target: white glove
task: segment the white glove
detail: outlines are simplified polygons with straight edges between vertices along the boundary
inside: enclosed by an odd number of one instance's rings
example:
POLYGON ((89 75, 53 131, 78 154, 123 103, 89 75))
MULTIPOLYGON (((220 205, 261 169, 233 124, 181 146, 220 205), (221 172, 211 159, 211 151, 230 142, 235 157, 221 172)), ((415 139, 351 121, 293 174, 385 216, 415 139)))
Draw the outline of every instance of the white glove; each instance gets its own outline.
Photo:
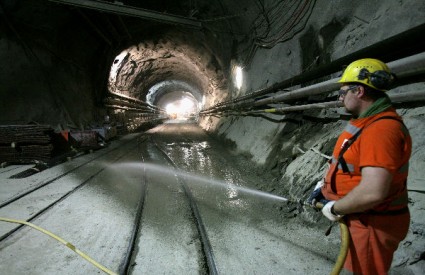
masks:
POLYGON ((327 203, 326 203, 322 209, 322 214, 330 220, 333 221, 338 221, 345 215, 335 215, 332 210, 333 207, 336 201, 331 201, 327 203))

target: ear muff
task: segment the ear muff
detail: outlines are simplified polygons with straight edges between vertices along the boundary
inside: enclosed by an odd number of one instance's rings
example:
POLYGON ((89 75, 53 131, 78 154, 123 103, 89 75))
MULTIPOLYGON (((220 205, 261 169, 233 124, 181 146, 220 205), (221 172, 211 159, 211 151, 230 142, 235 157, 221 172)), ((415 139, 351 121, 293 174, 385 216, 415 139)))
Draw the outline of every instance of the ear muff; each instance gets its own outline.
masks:
POLYGON ((373 86, 377 89, 380 90, 384 90, 388 89, 393 80, 393 76, 389 73, 383 70, 379 70, 374 72, 375 73, 370 73, 366 68, 362 68, 359 73, 358 78, 358 80, 363 80, 368 79, 373 86))
POLYGON ((385 90, 389 88, 393 80, 393 76, 387 72, 382 70, 377 70, 379 71, 376 71, 370 75, 370 80, 373 86, 374 86, 379 89, 383 89, 385 90))

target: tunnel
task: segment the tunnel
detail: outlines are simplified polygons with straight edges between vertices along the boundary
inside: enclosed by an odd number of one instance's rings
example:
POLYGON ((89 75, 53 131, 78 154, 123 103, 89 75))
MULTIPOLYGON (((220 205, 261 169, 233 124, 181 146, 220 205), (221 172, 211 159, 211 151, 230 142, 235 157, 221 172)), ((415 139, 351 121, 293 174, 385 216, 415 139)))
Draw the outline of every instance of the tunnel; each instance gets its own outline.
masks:
MULTIPOLYGON (((334 151, 340 136, 357 118, 344 102, 359 90, 346 90, 339 81, 353 61, 368 58, 380 59, 391 73, 391 82, 385 94, 412 140, 405 190, 410 219, 408 232, 394 253, 389 274, 423 274, 425 270, 425 176, 423 168, 425 164, 425 41, 425 2, 416 0, 361 1, 335 0, 220 0, 216 1, 196 0, 1 0, 0 5, 0 187, 0 274, 228 274, 337 274, 348 271, 343 266, 351 238, 343 227, 351 212, 338 222, 331 223, 307 202, 317 183, 323 179, 335 159, 334 151)), ((374 141, 377 147, 387 132, 383 127, 374 141)))

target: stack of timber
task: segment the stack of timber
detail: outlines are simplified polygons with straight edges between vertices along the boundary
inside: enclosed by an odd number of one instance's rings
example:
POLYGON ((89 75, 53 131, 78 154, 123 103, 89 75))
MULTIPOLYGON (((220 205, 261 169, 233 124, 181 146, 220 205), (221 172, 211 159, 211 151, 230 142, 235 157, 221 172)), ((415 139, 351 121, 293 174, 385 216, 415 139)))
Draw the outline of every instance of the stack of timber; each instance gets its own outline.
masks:
POLYGON ((56 139, 54 131, 49 125, 11 125, 1 126, 0 124, 0 163, 6 162, 9 163, 33 163, 36 161, 48 162, 55 154, 54 140, 56 139))

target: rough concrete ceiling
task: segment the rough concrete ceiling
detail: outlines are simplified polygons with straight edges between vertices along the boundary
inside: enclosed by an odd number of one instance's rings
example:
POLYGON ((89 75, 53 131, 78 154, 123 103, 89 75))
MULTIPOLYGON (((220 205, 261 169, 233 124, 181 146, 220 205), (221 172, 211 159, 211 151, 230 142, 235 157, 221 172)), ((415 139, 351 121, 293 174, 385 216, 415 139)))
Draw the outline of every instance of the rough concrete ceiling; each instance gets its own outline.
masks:
MULTIPOLYGON (((52 0, 48 1, 34 0, 10 0, 3 3, 8 14, 14 14, 13 22, 20 30, 28 27, 42 29, 49 48, 65 48, 70 43, 74 43, 64 54, 74 51, 72 59, 77 58, 80 67, 86 67, 97 72, 95 87, 100 90, 96 96, 97 102, 108 96, 107 91, 156 104, 164 94, 178 90, 189 93, 200 102, 205 95, 207 105, 212 105, 227 98, 229 94, 232 58, 249 56, 250 49, 237 49, 237 45, 241 43, 251 44, 254 37, 266 37, 270 22, 266 24, 268 16, 273 20, 279 22, 281 18, 270 11, 280 11, 289 8, 294 12, 302 9, 308 11, 307 1, 295 5, 294 1, 272 2, 266 4, 260 1, 223 1, 191 0, 173 1, 169 0, 155 1, 133 1, 129 0, 111 1, 52 0), (202 23, 202 28, 194 28, 173 23, 161 18, 161 14, 194 20, 202 23), (142 18, 119 12, 122 7, 137 10, 142 9, 155 15, 155 19, 142 18), (84 44, 75 36, 75 29, 84 28, 83 33, 91 34, 91 39, 84 44), (89 5, 96 3, 102 5, 112 5, 112 9, 105 11, 89 5), (152 95, 152 87, 160 83, 169 83, 156 90, 156 94, 152 95), (54 42, 53 37, 57 37, 57 46, 54 42), (146 97, 151 90, 150 100, 146 97)), ((292 18, 289 10, 287 17, 292 18)))
MULTIPOLYGON (((110 75, 109 90, 146 101, 146 95, 153 86, 161 82, 174 81, 182 81, 192 88, 185 90, 190 93, 194 90, 209 96, 208 104, 227 98, 228 80, 231 58, 240 59, 235 61, 249 64, 251 56, 259 46, 269 48, 278 43, 289 39, 304 27, 315 5, 315 1, 251 1, 230 1, 224 0, 211 2, 203 0, 165 1, 122 1, 124 6, 147 9, 156 12, 162 12, 196 20, 202 24, 202 29, 192 28, 187 26, 174 28, 165 22, 158 23, 156 19, 149 21, 149 26, 138 23, 129 23, 132 18, 124 18, 125 24, 128 28, 134 44, 125 49, 128 54, 122 62, 118 62, 117 75, 110 75), (239 52, 235 52, 235 45, 245 43, 256 47, 239 48, 239 52), (279 24, 278 32, 271 32, 271 24, 279 24)), ((172 84, 155 96, 152 104, 168 91, 173 91, 172 84)))
MULTIPOLYGON (((113 20, 117 15, 111 12, 107 18, 98 16, 96 11, 79 8, 79 13, 94 25, 99 26, 100 32, 109 32, 113 29, 118 30, 116 36, 121 44, 116 48, 121 51, 114 60, 108 83, 109 91, 132 97, 155 104, 165 93, 188 87, 182 91, 192 94, 198 101, 202 100, 202 95, 207 94, 221 97, 227 94, 223 91, 227 88, 226 72, 228 68, 230 47, 228 38, 222 45, 215 44, 214 34, 206 26, 201 30, 185 26, 172 26, 165 20, 138 20, 134 18, 120 16, 121 28, 114 28, 113 20), (151 88, 159 83, 169 83, 158 90, 158 94, 152 96, 150 101, 146 97, 151 88), (120 38, 125 37, 125 32, 130 39, 120 40, 120 38), (172 83, 186 83, 182 85, 175 85, 172 83)), ((147 9, 153 12, 162 12, 195 20, 220 16, 226 12, 219 1, 212 3, 205 1, 121 1, 122 6, 147 9)), ((222 25, 223 21, 217 24, 222 25)))
MULTIPOLYGON (((339 3, 321 3, 307 0, 263 1, 224 0, 211 2, 206 0, 154 1, 12 0, 0 2, 1 20, 7 24, 0 25, 6 39, 0 40, 0 46, 4 46, 3 61, 10 65, 3 69, 4 102, 11 100, 18 90, 26 94, 18 100, 22 110, 28 110, 28 105, 36 107, 28 114, 6 104, 3 109, 7 121, 43 121, 55 124, 65 122, 71 125, 87 124, 113 109, 103 103, 110 100, 108 91, 131 97, 154 104, 160 103, 162 96, 178 91, 191 94, 198 102, 205 101, 206 108, 235 97, 272 85, 289 78, 288 83, 294 84, 290 77, 296 77, 301 71, 309 75, 309 79, 322 77, 339 69, 341 63, 331 64, 335 60, 364 46, 355 39, 342 43, 352 36, 348 35, 360 23, 353 17, 353 27, 346 27, 356 8, 339 3), (163 21, 102 11, 86 7, 70 5, 68 1, 100 3, 148 10, 155 14, 188 18, 202 22, 202 28, 192 28, 163 21), (246 65, 246 81, 240 90, 231 84, 233 66, 241 63, 246 65), (317 6, 328 6, 324 16, 317 6), (75 98, 80 99, 80 104, 74 105, 75 98), (270 74, 271 69, 280 73, 270 74), (303 64, 297 64, 300 56, 303 64)), ((404 43, 405 39, 400 39, 400 43, 387 43, 367 52, 388 61, 394 60, 396 54, 410 48, 416 49, 420 39, 414 43, 404 43)), ((393 1, 391 9, 380 2, 374 9, 385 15, 388 11, 397 11, 398 4, 393 1)), ((393 35, 404 30, 399 24, 394 24, 393 35)), ((375 37, 376 32, 361 30, 364 36, 375 37)), ((121 107, 127 107, 134 103, 122 102, 121 107)), ((375 20, 381 20, 386 16, 376 16, 375 20)), ((304 76, 298 80, 306 81, 304 76)))
MULTIPOLYGON (((204 36, 200 32, 196 37, 200 40, 192 42, 194 34, 181 31, 176 31, 165 34, 160 34, 160 38, 150 38, 143 41, 124 50, 124 56, 122 53, 114 60, 113 71, 109 79, 109 89, 114 92, 123 93, 128 96, 146 100, 146 96, 150 89, 157 84, 165 82, 170 85, 163 85, 163 89, 160 88, 161 94, 168 91, 173 91, 173 85, 175 89, 184 89, 189 92, 197 91, 202 94, 207 93, 216 93, 218 88, 225 88, 226 82, 221 66, 213 53, 208 50, 203 44, 204 36), (187 85, 182 85, 178 83, 184 83, 187 85)), ((151 102, 155 104, 159 96, 153 96, 151 102)), ((193 96, 199 100, 201 95, 195 93, 193 96)))
MULTIPOLYGON (((116 92, 145 101, 150 89, 160 83, 169 83, 157 89, 158 93, 151 97, 153 105, 159 101, 161 96, 183 88, 183 92, 189 93, 200 102, 205 94, 213 104, 228 95, 228 71, 234 43, 227 20, 219 19, 229 14, 220 1, 209 2, 204 0, 164 1, 86 1, 9 0, 0 2, 0 12, 2 24, 1 29, 7 39, 2 41, 4 46, 9 49, 6 56, 21 56, 5 74, 4 78, 23 73, 23 78, 18 82, 10 82, 4 87, 4 91, 23 90, 27 95, 20 100, 19 106, 26 106, 26 98, 39 99, 43 108, 36 108, 28 117, 16 114, 15 108, 9 107, 5 110, 7 121, 23 121, 34 119, 51 123, 65 122, 74 126, 81 123, 85 124, 103 112, 101 104, 109 96, 108 91, 116 92), (148 10, 155 13, 198 20, 214 20, 203 23, 202 29, 183 26, 160 20, 152 20, 70 4, 72 2, 109 4, 148 10), (75 98, 85 99, 76 108, 73 103, 75 98), (49 111, 51 105, 55 106, 54 115, 49 111), (45 101, 46 90, 52 97, 45 101), (45 81, 35 81, 31 78, 42 79, 45 81), (111 69, 115 70, 115 75, 111 73, 111 69), (59 74, 64 77, 54 77, 59 74)), ((10 97, 12 93, 8 92, 6 98, 10 97)))

